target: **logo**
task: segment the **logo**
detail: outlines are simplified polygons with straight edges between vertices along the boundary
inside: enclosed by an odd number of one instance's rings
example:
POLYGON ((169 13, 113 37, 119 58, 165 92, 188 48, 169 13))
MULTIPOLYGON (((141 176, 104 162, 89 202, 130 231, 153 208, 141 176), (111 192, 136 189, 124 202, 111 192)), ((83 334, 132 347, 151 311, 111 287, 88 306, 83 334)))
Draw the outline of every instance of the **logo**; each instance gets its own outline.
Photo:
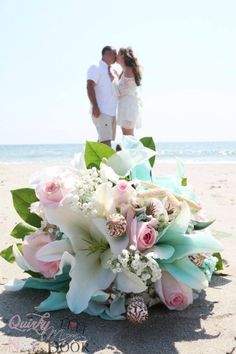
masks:
MULTIPOLYGON (((88 343, 84 335, 86 327, 75 317, 71 318, 67 317, 61 320, 60 321, 59 329, 52 325, 50 318, 50 313, 47 312, 43 314, 33 313, 27 313, 24 318, 21 314, 16 314, 9 319, 8 326, 10 329, 15 330, 22 333, 22 334, 32 332, 37 334, 41 343, 36 342, 31 344, 31 349, 35 353, 39 352, 42 353, 61 353, 65 352, 76 353, 89 352, 88 347, 88 343)), ((23 338, 18 338, 16 339, 11 339, 9 344, 11 346, 17 347, 17 350, 22 349, 26 349, 22 342, 23 338)))

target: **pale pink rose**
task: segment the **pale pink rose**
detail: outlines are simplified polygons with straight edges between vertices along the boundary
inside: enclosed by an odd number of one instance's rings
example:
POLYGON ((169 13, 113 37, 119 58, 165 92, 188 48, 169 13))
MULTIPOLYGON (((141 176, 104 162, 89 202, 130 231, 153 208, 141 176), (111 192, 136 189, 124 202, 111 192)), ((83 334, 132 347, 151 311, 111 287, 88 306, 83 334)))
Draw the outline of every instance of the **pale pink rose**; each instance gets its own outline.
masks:
POLYGON ((63 180, 58 176, 45 181, 43 181, 37 185, 36 189, 36 193, 40 200, 40 201, 44 206, 49 207, 56 207, 61 204, 64 199, 66 195, 72 190, 65 186, 65 185, 63 180))
POLYGON ((155 284, 155 289, 162 302, 171 310, 184 310, 187 306, 193 302, 193 294, 192 289, 188 287, 182 283, 178 282, 170 273, 166 271, 162 271, 162 276, 155 284))
POLYGON ((132 187, 130 183, 124 180, 119 180, 116 185, 113 189, 112 188, 115 205, 116 207, 121 205, 122 204, 128 204, 132 198, 133 197, 135 196, 136 192, 134 188, 132 187))
POLYGON ((157 238, 157 232, 151 224, 150 222, 137 222, 137 218, 132 219, 132 214, 129 216, 127 213, 127 231, 129 236, 130 242, 130 244, 136 246, 139 251, 143 251, 147 249, 152 247, 156 242, 157 238))
POLYGON ((157 238, 157 234, 155 229, 147 222, 138 222, 137 225, 136 236, 137 242, 137 246, 138 250, 142 251, 152 247, 155 243, 157 238))
POLYGON ((22 249, 23 255, 28 264, 36 271, 43 274, 45 278, 50 278, 52 277, 58 272, 59 268, 59 261, 54 261, 46 262, 38 260, 36 256, 37 251, 44 246, 53 241, 52 237, 49 235, 40 230, 39 230, 34 233, 28 236, 26 236, 24 240, 22 245, 22 249))

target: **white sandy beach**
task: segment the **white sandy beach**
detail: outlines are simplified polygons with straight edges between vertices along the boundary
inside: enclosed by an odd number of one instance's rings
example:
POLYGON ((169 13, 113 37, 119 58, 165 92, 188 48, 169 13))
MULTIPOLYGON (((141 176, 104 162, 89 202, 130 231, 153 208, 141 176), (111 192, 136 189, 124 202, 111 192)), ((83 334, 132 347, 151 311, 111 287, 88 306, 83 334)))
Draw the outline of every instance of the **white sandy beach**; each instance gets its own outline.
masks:
MULTIPOLYGON (((224 249, 222 256, 230 264, 224 271, 230 275, 226 277, 214 276, 212 284, 190 308, 183 312, 170 312, 162 308, 156 308, 150 311, 150 319, 141 327, 135 327, 126 322, 107 322, 83 314, 78 316, 79 320, 86 326, 85 335, 88 341, 90 353, 144 353, 144 348, 150 353, 179 353, 183 354, 232 353, 236 345, 235 329, 236 325, 236 284, 235 280, 236 268, 236 223, 235 219, 236 209, 236 164, 208 163, 210 164, 185 164, 189 184, 200 198, 209 218, 217 218, 212 227, 212 232, 223 231, 227 236, 222 241, 224 249), (111 348, 105 349, 108 344, 111 348)), ((4 292, 3 285, 13 277, 24 277, 23 273, 15 264, 11 265, 0 257, 0 284, 1 288, 0 301, 0 353, 6 352, 11 337, 21 343, 31 343, 35 337, 31 332, 20 334, 8 328, 8 321, 16 313, 26 314, 34 311, 34 307, 45 297, 31 290, 8 294, 4 292)), ((48 164, 29 164, 0 164, 0 251, 11 244, 10 232, 19 219, 12 205, 10 190, 20 188, 27 187, 30 175, 48 164)), ((161 163, 156 166, 156 173, 160 175, 175 174, 175 164, 161 163)), ((52 323, 58 323, 62 317, 72 316, 69 311, 61 311, 50 314, 52 323)))

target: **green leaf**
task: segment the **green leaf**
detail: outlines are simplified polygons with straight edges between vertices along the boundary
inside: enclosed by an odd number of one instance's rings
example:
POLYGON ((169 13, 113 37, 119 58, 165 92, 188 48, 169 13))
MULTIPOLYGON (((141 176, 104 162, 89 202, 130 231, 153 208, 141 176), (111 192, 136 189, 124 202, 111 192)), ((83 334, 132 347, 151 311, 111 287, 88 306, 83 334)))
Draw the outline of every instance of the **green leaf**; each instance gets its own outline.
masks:
POLYGON ((223 270, 223 260, 220 253, 218 252, 219 253, 215 253, 212 255, 218 259, 218 260, 216 264, 216 271, 220 271, 223 270))
MULTIPOLYGON (((156 151, 156 147, 154 141, 152 137, 144 137, 140 139, 141 143, 146 147, 155 151, 156 151)), ((155 156, 154 156, 149 159, 149 160, 151 167, 153 167, 155 162, 155 156)))
POLYGON ((6 260, 7 261, 11 263, 13 263, 15 261, 15 257, 14 257, 12 249, 12 245, 10 246, 9 247, 5 249, 0 252, 0 256, 6 260))
POLYGON ((108 158, 115 154, 115 150, 114 150, 110 147, 102 143, 88 141, 86 142, 85 151, 85 159, 86 167, 89 168, 95 167, 98 169, 103 158, 108 158))
POLYGON ((24 273, 28 273, 30 275, 34 278, 44 278, 44 276, 40 273, 29 270, 25 270, 24 273))
POLYGON ((194 226, 194 230, 201 230, 208 227, 209 226, 215 221, 215 219, 211 219, 213 220, 201 222, 193 220, 192 221, 194 226))
POLYGON ((36 227, 40 227, 41 225, 41 218, 37 215, 33 213, 30 212, 30 208, 31 204, 39 200, 36 196, 34 189, 28 188, 21 188, 23 189, 19 189, 11 191, 12 195, 13 201, 14 206, 17 212, 22 219, 29 224, 36 227))
POLYGON ((44 278, 27 278, 25 281, 24 288, 27 288, 40 289, 60 291, 60 290, 64 291, 68 291, 71 278, 68 274, 63 274, 56 276, 53 278, 48 279, 44 278))
POLYGON ((37 230, 36 228, 31 226, 24 223, 18 223, 11 232, 11 236, 15 237, 16 238, 25 239, 23 238, 27 235, 29 235, 37 230))
MULTIPOLYGON (((0 256, 10 263, 12 263, 16 260, 15 259, 13 252, 13 247, 12 245, 10 246, 9 247, 5 249, 0 252, 0 256)), ((17 244, 17 248, 18 247, 20 251, 22 247, 22 244, 17 244)))
POLYGON ((182 177, 181 182, 182 187, 183 186, 187 186, 187 178, 186 177, 182 177))

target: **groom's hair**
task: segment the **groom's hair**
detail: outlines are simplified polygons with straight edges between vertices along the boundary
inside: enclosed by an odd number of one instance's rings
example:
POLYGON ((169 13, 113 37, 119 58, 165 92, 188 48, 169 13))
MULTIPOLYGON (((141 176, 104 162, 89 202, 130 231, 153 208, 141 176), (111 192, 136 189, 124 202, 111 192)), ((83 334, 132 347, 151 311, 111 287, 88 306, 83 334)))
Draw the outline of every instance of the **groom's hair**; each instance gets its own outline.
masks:
POLYGON ((102 57, 106 52, 107 51, 112 51, 113 49, 113 47, 111 46, 105 46, 102 50, 101 54, 102 52, 102 57))

